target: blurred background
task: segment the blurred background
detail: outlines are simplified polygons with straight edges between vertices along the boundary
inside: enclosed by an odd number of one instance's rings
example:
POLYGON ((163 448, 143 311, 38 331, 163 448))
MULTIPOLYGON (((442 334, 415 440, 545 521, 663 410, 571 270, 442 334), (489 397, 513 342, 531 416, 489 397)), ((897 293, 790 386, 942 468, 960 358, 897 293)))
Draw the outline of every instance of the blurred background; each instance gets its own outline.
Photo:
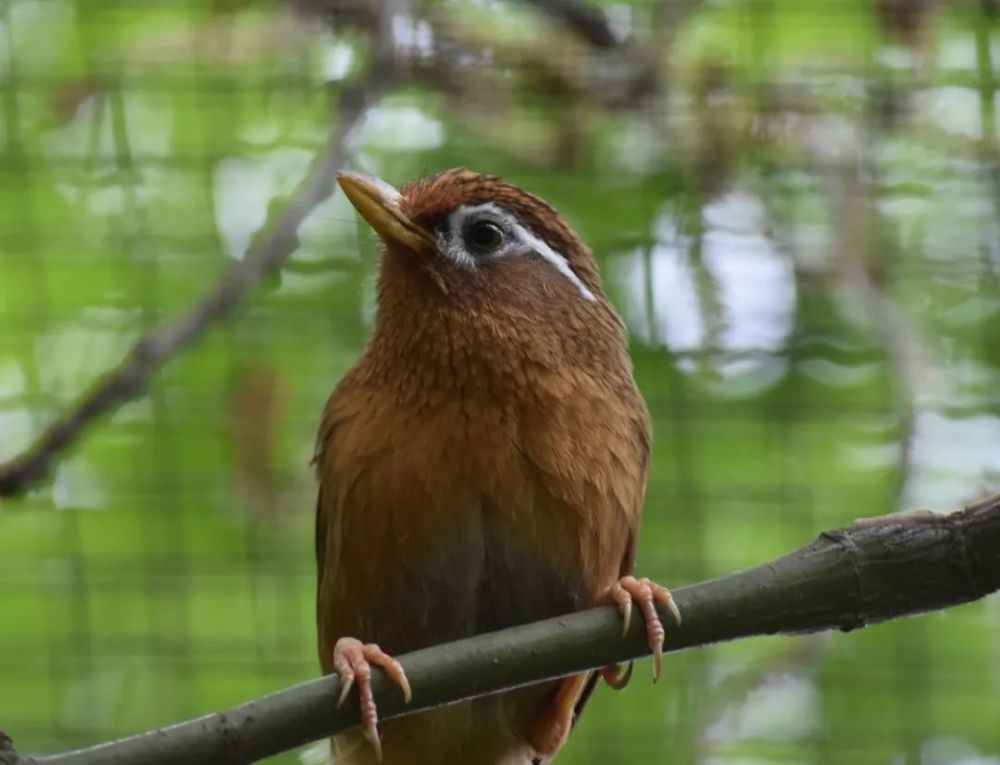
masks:
MULTIPOLYGON (((1000 168, 998 164, 1000 31, 995 0, 612 0, 589 6, 577 0, 300 0, 297 4, 248 0, 0 0, 0 462, 21 452, 152 327, 190 311, 274 225, 315 161, 347 166, 400 182, 459 164, 505 176, 556 204, 590 244, 631 331, 637 378, 654 414, 654 461, 638 564, 644 573, 675 586, 756 564, 807 542, 823 529, 903 508, 952 509, 1000 485, 1000 168)), ((361 351, 372 320, 377 242, 336 193, 309 210, 292 252, 231 315, 167 364, 141 397, 92 424, 47 481, 0 504, 0 725, 25 753, 79 746, 216 710, 318 674, 313 625, 313 436, 326 394, 361 351)), ((559 763, 1000 763, 1000 600, 976 604, 849 634, 748 641, 671 656, 655 689, 641 669, 626 692, 599 691, 559 763)), ((294 751, 272 762, 298 763, 294 751)))

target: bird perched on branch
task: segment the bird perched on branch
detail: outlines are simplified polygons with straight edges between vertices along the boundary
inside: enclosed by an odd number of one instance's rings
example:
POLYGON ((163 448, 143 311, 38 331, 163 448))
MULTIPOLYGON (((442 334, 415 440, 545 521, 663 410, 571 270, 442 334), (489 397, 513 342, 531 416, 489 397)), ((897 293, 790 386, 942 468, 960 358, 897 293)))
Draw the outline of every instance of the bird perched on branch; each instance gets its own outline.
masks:
POLYGON ((326 405, 318 437, 316 462, 320 486, 316 522, 319 651, 324 672, 339 672, 344 693, 358 689, 362 726, 333 738, 334 763, 525 765, 550 761, 559 751, 599 674, 619 688, 628 677, 615 667, 387 722, 380 738, 370 683, 372 667, 381 667, 409 698, 411 689, 395 654, 602 604, 616 603, 627 626, 634 602, 644 618, 658 676, 664 632, 654 604, 663 603, 680 621, 668 589, 631 575, 649 463, 650 429, 647 409, 635 385, 622 322, 605 295, 591 252, 555 209, 537 197, 497 177, 456 169, 415 181, 399 191, 381 180, 346 171, 339 175, 340 187, 383 242, 375 328, 361 359, 338 385, 326 405))

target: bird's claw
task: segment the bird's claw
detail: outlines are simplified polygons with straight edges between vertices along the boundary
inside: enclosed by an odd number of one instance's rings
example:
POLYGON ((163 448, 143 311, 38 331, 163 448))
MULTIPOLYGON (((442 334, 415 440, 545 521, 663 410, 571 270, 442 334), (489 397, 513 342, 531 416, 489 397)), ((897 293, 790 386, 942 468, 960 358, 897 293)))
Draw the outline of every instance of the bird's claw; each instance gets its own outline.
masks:
POLYGON ((377 760, 382 761, 382 751, 378 728, 378 716, 371 685, 372 665, 381 667, 402 690, 405 702, 409 703, 412 698, 412 691, 404 670, 398 661, 383 651, 376 643, 365 644, 355 638, 346 637, 338 639, 333 652, 333 668, 340 678, 341 688, 337 703, 338 708, 344 703, 352 687, 356 684, 359 692, 361 726, 364 734, 374 749, 377 760))
POLYGON ((623 690, 628 684, 632 675, 634 663, 630 661, 626 670, 623 671, 620 665, 616 664, 610 665, 598 671, 599 673, 609 687, 615 690, 623 690))
MULTIPOLYGON (((638 604, 646 623, 648 644, 653 654, 653 682, 657 681, 661 673, 665 630, 656 608, 657 602, 669 610, 677 625, 681 625, 681 615, 672 595, 668 589, 646 578, 638 579, 632 576, 624 576, 607 591, 606 598, 618 607, 623 619, 623 635, 627 633, 630 625, 633 603, 638 604)), ((611 681, 604 670, 601 674, 609 685, 616 687, 615 683, 621 683, 621 672, 611 675, 611 681)), ((626 683, 631 671, 631 667, 625 678, 626 683)))

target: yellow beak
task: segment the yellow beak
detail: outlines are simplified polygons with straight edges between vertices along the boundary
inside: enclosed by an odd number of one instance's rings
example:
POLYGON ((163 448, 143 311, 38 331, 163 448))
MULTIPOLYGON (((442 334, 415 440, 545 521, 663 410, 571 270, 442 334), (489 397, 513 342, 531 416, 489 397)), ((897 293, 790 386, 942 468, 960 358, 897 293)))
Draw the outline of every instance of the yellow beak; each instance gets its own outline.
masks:
POLYGON ((389 184, 375 177, 348 171, 340 171, 337 175, 338 182, 351 203, 387 245, 398 244, 413 250, 418 251, 435 246, 436 242, 431 232, 415 223, 400 210, 401 194, 389 184))

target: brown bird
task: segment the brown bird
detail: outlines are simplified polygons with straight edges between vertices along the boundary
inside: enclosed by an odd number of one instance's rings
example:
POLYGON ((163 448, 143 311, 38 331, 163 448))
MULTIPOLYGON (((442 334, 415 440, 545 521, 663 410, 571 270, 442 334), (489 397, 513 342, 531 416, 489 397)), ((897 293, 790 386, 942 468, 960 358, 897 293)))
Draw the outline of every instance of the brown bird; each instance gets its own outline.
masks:
MULTIPOLYGON (((343 191, 385 243, 380 266, 377 319, 365 353, 329 397, 319 430, 316 459, 320 487, 316 523, 319 651, 324 672, 340 673, 345 697, 352 686, 359 691, 362 727, 332 738, 335 763, 518 765, 547 762, 559 752, 598 675, 590 673, 387 722, 380 740, 369 678, 374 664, 388 672, 409 698, 409 683, 392 655, 606 603, 616 603, 628 622, 634 600, 644 616, 658 676, 664 632, 653 603, 664 603, 680 621, 668 589, 631 576, 649 464, 650 426, 646 407, 635 385, 622 321, 603 293, 598 270, 588 248, 551 205, 500 178, 457 169, 415 181, 399 191, 377 179, 345 171, 338 176, 343 191)), ((628 677, 612 666, 599 673, 618 688, 628 677)))

